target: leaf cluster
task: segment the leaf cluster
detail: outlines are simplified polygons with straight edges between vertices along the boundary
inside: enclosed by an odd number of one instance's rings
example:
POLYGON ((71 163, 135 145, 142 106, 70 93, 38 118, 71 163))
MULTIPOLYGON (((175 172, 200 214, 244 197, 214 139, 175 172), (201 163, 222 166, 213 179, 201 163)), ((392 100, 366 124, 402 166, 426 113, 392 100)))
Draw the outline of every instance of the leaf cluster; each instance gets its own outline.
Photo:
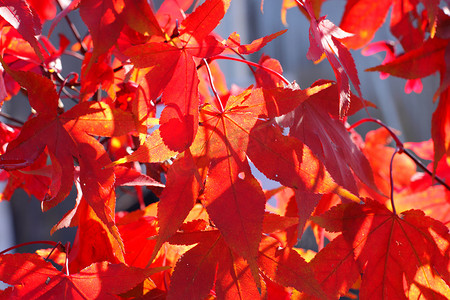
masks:
POLYGON ((316 62, 326 58, 335 75, 335 80, 320 79, 305 89, 283 77, 279 61, 263 54, 258 63, 248 61, 244 56, 257 52, 287 30, 275 32, 245 45, 236 31, 224 39, 214 32, 230 6, 230 0, 182 1, 166 0, 156 9, 147 0, 75 0, 63 8, 57 0, 0 0, 0 37, 1 41, 0 108, 4 101, 14 102, 20 90, 26 94, 32 110, 24 123, 0 111, 6 122, 0 122, 0 178, 6 185, 0 200, 8 200, 19 187, 39 199, 43 213, 67 199, 74 185, 77 191, 76 204, 52 229, 51 233, 70 226, 78 228, 73 244, 26 254, 0 254, 0 280, 11 286, 0 292, 0 298, 123 299, 336 299, 358 289, 360 299, 450 299, 450 204, 450 189, 445 179, 450 177, 450 74, 449 17, 438 1, 388 0, 378 1, 348 0, 339 27, 320 14, 321 0, 282 0, 282 21, 288 8, 297 7, 310 22, 308 58, 316 62), (346 117, 373 106, 362 94, 355 64, 349 49, 362 49, 367 56, 383 50, 387 53, 383 64, 366 70, 407 79, 405 92, 421 92, 421 78, 439 72, 441 81, 434 100, 439 102, 433 116, 431 141, 402 144, 394 132, 378 120, 364 119, 350 126, 346 117), (237 61, 248 65, 256 81, 253 86, 229 88, 216 60, 237 61), (119 192, 127 185, 142 205, 134 212, 115 211, 119 192), (390 30, 398 42, 396 48, 387 40, 369 44, 392 6, 390 30), (62 34, 56 47, 47 38, 63 19, 70 23, 75 43, 62 34), (296 247, 306 228, 312 227, 319 249, 317 253, 296 247), (69 54, 82 60, 81 69, 62 76, 61 56, 69 54), (274 190, 265 190, 252 171, 251 165, 281 186, 274 190), (373 121, 383 126, 362 138, 354 129, 359 123, 373 121), (79 13, 89 32, 82 38, 69 19, 79 13), (144 206, 143 191, 152 191, 160 200, 155 204, 144 206), (51 22, 48 36, 42 34, 42 23, 51 22), (430 164, 426 167, 412 152, 430 164), (277 205, 267 203, 274 196, 277 205), (393 137, 397 147, 389 146, 393 137))

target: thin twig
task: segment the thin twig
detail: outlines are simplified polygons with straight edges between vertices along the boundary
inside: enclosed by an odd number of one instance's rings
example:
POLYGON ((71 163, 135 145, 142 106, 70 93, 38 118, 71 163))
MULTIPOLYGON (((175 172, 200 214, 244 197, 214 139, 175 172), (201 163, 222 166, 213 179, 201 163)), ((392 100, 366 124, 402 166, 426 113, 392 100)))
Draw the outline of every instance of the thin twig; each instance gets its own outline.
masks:
POLYGON ((373 122, 383 127, 389 132, 391 136, 394 140, 396 142, 396 146, 402 150, 404 149, 403 143, 402 143, 394 132, 386 125, 381 121, 377 119, 369 118, 365 118, 358 121, 349 127, 348 130, 349 131, 362 124, 368 122, 373 122))
POLYGON ((41 240, 39 241, 33 241, 19 244, 8 248, 0 252, 0 256, 1 255, 5 253, 18 248, 21 247, 29 245, 38 244, 46 244, 50 245, 54 247, 57 247, 58 243, 54 241, 49 241, 41 240))
POLYGON ((394 140, 398 149, 398 154, 404 153, 413 160, 414 163, 433 178, 439 183, 445 187, 446 189, 450 191, 450 187, 444 180, 437 176, 427 169, 425 165, 415 157, 413 155, 409 150, 405 148, 403 144, 395 133, 386 125, 381 121, 377 119, 370 118, 366 118, 360 120, 352 125, 348 129, 349 131, 362 124, 368 122, 373 122, 385 128, 389 132, 391 136, 394 140))
POLYGON ((231 60, 241 62, 255 67, 260 68, 276 76, 282 80, 286 85, 290 85, 291 84, 284 76, 277 72, 271 69, 256 63, 250 61, 244 60, 237 58, 219 55, 216 56, 212 57, 211 56, 210 60, 221 59, 231 60))
POLYGON ((114 74, 115 73, 123 69, 125 67, 122 65, 119 66, 113 69, 114 74))
POLYGON ((24 122, 19 120, 4 112, 1 112, 0 110, 0 117, 2 117, 10 121, 17 123, 21 125, 24 125, 24 122))
POLYGON ((396 211, 394 203, 394 189, 393 170, 393 163, 395 155, 400 152, 398 147, 397 146, 392 156, 390 163, 390 200, 392 208, 394 214, 397 214, 396 211))
MULTIPOLYGON (((73 34, 77 40, 80 44, 80 50, 83 55, 86 54, 87 50, 86 46, 83 41, 80 34, 75 26, 72 22, 67 15, 64 17, 68 24, 73 34)), ((60 10, 62 11, 63 9, 59 1, 59 0, 56 1, 56 2, 60 10)))
MULTIPOLYGON (((247 61, 247 59, 241 54, 236 50, 232 48, 230 49, 243 60, 247 61)), ((256 79, 257 75, 255 71, 252 67, 251 65, 247 64, 247 65, 251 71, 256 81, 256 79)))
POLYGON ((425 166, 411 153, 409 149, 403 149, 403 152, 414 161, 414 163, 433 178, 439 183, 445 187, 446 189, 450 191, 450 187, 444 180, 437 176, 425 166))
POLYGON ((66 55, 72 56, 80 60, 84 60, 84 56, 80 54, 77 52, 69 50, 66 50, 62 53, 66 55))

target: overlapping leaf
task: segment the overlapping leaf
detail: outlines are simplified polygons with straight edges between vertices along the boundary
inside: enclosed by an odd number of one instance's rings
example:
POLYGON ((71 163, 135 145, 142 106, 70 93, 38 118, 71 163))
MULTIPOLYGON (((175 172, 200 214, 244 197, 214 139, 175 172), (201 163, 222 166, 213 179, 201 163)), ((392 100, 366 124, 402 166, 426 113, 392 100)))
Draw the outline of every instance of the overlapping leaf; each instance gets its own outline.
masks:
POLYGON ((116 42, 125 23, 123 19, 120 15, 124 8, 122 1, 112 0, 81 0, 79 5, 80 15, 87 26, 93 42, 93 61, 94 63, 98 56, 107 52, 116 42))
POLYGON ((432 127, 431 131, 434 147, 434 169, 436 169, 438 163, 444 155, 447 155, 447 158, 450 157, 450 87, 448 87, 441 93, 438 106, 433 114, 432 119, 432 127))
MULTIPOLYGON (((74 159, 78 161, 80 168, 80 177, 81 189, 85 198, 98 216, 120 243, 120 238, 114 223, 115 194, 114 187, 114 170, 102 168, 110 163, 109 159, 103 146, 91 135, 110 136, 126 134, 138 127, 133 116, 129 113, 113 109, 107 104, 99 102, 87 102, 77 105, 67 112, 59 116, 57 110, 58 96, 53 84, 50 80, 33 73, 9 70, 10 74, 25 88, 29 91, 29 100, 32 107, 38 112, 37 116, 25 123, 18 137, 10 143, 6 153, 0 157, 0 166, 5 169, 16 169, 26 167, 33 163, 46 147, 49 152, 52 163, 51 175, 52 181, 48 191, 48 195, 42 204, 45 210, 54 206, 66 198, 71 189, 74 178, 74 159)), ((145 130, 141 126, 139 130, 145 130)))
POLYGON ((358 94, 361 97, 360 83, 354 61, 349 51, 339 40, 351 36, 351 35, 335 25, 324 17, 316 18, 310 1, 305 1, 304 6, 310 17, 310 31, 309 29, 310 46, 307 54, 307 58, 314 61, 318 61, 324 53, 325 54, 335 74, 339 92, 339 114, 341 118, 346 115, 350 104, 350 83, 351 81, 358 94))
POLYGON ((39 17, 33 9, 29 5, 25 0, 2 0, 0 3, 0 15, 13 27, 19 32, 22 36, 33 48, 35 52, 42 61, 44 61, 44 57, 39 46, 36 36, 41 33, 42 27, 39 17))
POLYGON ((450 264, 449 253, 450 237, 448 228, 440 222, 425 216, 423 212, 418 210, 409 210, 397 215, 388 210, 382 205, 372 200, 366 199, 365 204, 352 203, 339 205, 320 217, 315 217, 313 220, 330 231, 342 231, 343 237, 354 250, 354 255, 363 273, 360 294, 360 298, 388 298, 407 299, 410 288, 414 285, 423 293, 437 298, 448 297, 450 292, 450 277, 449 270, 450 264), (442 286, 441 281, 445 282, 444 288, 435 290, 434 286, 442 286))
POLYGON ((229 5, 229 0, 209 0, 199 7, 182 22, 179 34, 169 41, 159 42, 153 42, 128 49, 125 54, 131 57, 133 64, 140 68, 152 67, 145 77, 152 83, 150 87, 150 99, 156 99, 163 92, 162 100, 166 106, 161 115, 160 122, 161 137, 168 147, 172 150, 181 152, 189 147, 194 139, 198 125, 198 77, 193 57, 207 57, 222 52, 224 48, 215 38, 209 35, 223 17, 229 5))
POLYGON ((296 289, 316 298, 323 299, 327 299, 326 294, 321 289, 311 269, 304 259, 296 252, 290 248, 279 248, 280 245, 278 241, 269 237, 265 237, 262 241, 259 250, 258 263, 265 274, 274 281, 284 286, 294 287, 296 289))
POLYGON ((353 254, 353 248, 345 240, 343 236, 338 236, 323 249, 311 260, 310 265, 316 278, 325 292, 330 296, 334 298, 345 295, 359 277, 359 270, 353 254))
POLYGON ((418 48, 408 52, 383 65, 367 69, 366 71, 377 71, 387 73, 399 77, 407 79, 416 79, 426 77, 440 70, 444 67, 443 63, 445 50, 448 44, 448 40, 444 40, 436 38, 434 39, 430 39, 426 41, 418 48))
MULTIPOLYGON (((231 96, 227 101, 223 113, 218 112, 216 108, 208 106, 201 110, 201 119, 202 125, 191 148, 193 156, 207 160, 209 168, 205 185, 205 198, 204 203, 211 218, 223 234, 228 245, 235 251, 251 262, 256 256, 261 233, 265 199, 260 186, 251 173, 245 155, 248 150, 249 141, 252 137, 251 132, 260 117, 274 117, 287 112, 310 96, 329 85, 304 90, 295 90, 288 88, 278 88, 271 90, 249 89, 237 96, 231 96)), ((314 186, 309 182, 317 179, 317 170, 304 169, 295 171, 303 174, 304 178, 298 177, 298 181, 307 181, 309 187, 314 186)), ((254 155, 268 158, 269 153, 255 149, 254 155)))
POLYGON ((384 22, 389 9, 394 1, 390 0, 373 1, 367 0, 350 0, 352 1, 347 1, 344 14, 341 21, 340 28, 345 31, 354 34, 354 36, 346 37, 343 41, 348 48, 357 49, 362 47, 372 40, 376 32, 384 22))
POLYGON ((192 157, 188 151, 176 160, 169 170, 167 177, 166 189, 162 192, 158 206, 158 218, 159 228, 158 237, 152 259, 161 246, 171 236, 175 233, 186 218, 193 207, 198 196, 200 185, 195 175, 196 167, 192 157))
POLYGON ((173 237, 169 242, 177 244, 188 244, 197 243, 199 244, 190 250, 177 262, 172 279, 168 299, 177 299, 186 297, 192 299, 198 299, 205 298, 215 286, 215 290, 218 297, 225 299, 246 299, 260 296, 250 270, 248 263, 227 247, 218 231, 207 231, 205 232, 197 232, 190 234, 180 234, 173 237))
POLYGON ((74 274, 67 275, 56 269, 51 263, 46 261, 41 257, 35 254, 9 254, 0 256, 0 280, 14 286, 7 289, 9 299, 27 299, 48 298, 75 299, 93 299, 97 298, 108 299, 116 299, 116 295, 128 291, 153 273, 159 271, 158 269, 142 269, 130 267, 123 264, 111 264, 107 262, 101 262, 93 264, 74 274))
POLYGON ((356 195, 358 192, 354 175, 358 176, 365 184, 374 187, 372 171, 367 160, 358 148, 353 142, 343 124, 329 115, 334 112, 330 105, 323 105, 319 99, 332 99, 337 96, 337 91, 330 88, 314 95, 308 100, 304 102, 290 114, 285 116, 279 120, 280 124, 286 127, 290 127, 289 135, 298 139, 308 146, 314 154, 324 165, 335 181, 344 188, 356 195))

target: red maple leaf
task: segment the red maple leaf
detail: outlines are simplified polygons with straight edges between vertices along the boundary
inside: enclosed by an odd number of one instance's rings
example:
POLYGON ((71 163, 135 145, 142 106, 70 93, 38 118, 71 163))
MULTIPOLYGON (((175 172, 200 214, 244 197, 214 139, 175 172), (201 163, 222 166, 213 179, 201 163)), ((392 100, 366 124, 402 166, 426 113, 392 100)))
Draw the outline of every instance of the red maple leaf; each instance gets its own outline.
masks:
POLYGON ((389 74, 406 79, 417 79, 426 77, 438 71, 445 72, 441 69, 445 67, 442 63, 444 60, 444 56, 445 50, 448 44, 448 40, 438 39, 440 38, 435 38, 426 40, 421 46, 402 55, 397 56, 395 59, 391 59, 387 62, 379 66, 367 69, 366 71, 377 71, 389 74))
POLYGON ((185 298, 196 299, 205 298, 211 291, 214 287, 216 295, 221 298, 238 299, 250 297, 259 297, 259 293, 247 262, 226 246, 223 238, 217 230, 209 231, 178 234, 172 237, 169 242, 173 244, 190 244, 197 243, 199 244, 187 252, 183 256, 177 263, 171 279, 171 283, 168 296, 168 299, 176 299, 185 298))
POLYGON ((151 260, 155 257, 162 244, 167 241, 169 237, 173 235, 178 229, 186 218, 193 207, 198 196, 200 187, 199 178, 195 173, 197 172, 195 163, 190 152, 180 155, 168 171, 167 178, 166 189, 161 193, 160 200, 158 204, 158 218, 159 228, 157 241, 152 255, 151 260))
POLYGON ((260 245, 259 250, 258 263, 262 272, 275 282, 285 286, 292 287, 309 295, 319 299, 327 299, 327 297, 320 287, 319 284, 315 278, 311 268, 301 256, 296 251, 291 248, 280 248, 281 244, 276 240, 270 237, 264 237, 260 245))
POLYGON ((340 118, 344 117, 347 113, 350 103, 350 83, 351 81, 358 94, 361 98, 360 83, 354 61, 349 51, 339 40, 353 35, 342 30, 324 17, 316 18, 312 6, 311 1, 307 0, 303 4, 310 17, 310 28, 309 32, 310 46, 307 54, 307 58, 314 61, 319 61, 324 53, 334 71, 339 92, 339 114, 340 118))
POLYGON ((120 16, 124 7, 122 1, 108 0, 105 1, 101 0, 90 1, 83 0, 79 1, 80 15, 87 26, 93 43, 93 63, 98 56, 105 53, 114 45, 117 40, 124 25, 124 21, 120 16))
MULTIPOLYGON (((188 295, 192 298, 204 298, 213 289, 218 297, 230 299, 244 299, 248 297, 260 297, 255 280, 255 274, 252 274, 250 264, 227 246, 222 235, 217 230, 199 232, 177 233, 168 241, 172 244, 188 244, 199 243, 195 247, 188 251, 177 263, 174 271, 168 296, 169 299, 176 299, 182 296, 186 297, 188 295)), ((289 248, 281 249, 278 241, 269 237, 264 237, 258 251, 258 271, 257 276, 259 282, 259 273, 264 280, 268 279, 277 283, 294 288, 321 299, 326 298, 308 265, 298 253, 289 248)))
POLYGON ((431 131, 434 147, 434 171, 437 167, 438 163, 445 154, 447 158, 450 157, 450 87, 448 87, 440 93, 440 98, 438 106, 433 114, 432 119, 432 127, 431 131))
MULTIPOLYGON (((322 86, 305 90, 286 88, 278 88, 271 90, 257 89, 245 91, 237 96, 229 96, 222 113, 219 108, 208 105, 201 110, 201 119, 202 125, 190 150, 197 161, 197 166, 208 168, 205 184, 205 196, 203 202, 212 220, 222 233, 228 246, 250 262, 250 266, 256 257, 259 242, 264 211, 265 198, 260 186, 251 173, 248 162, 245 155, 251 151, 257 156, 267 157, 268 153, 258 149, 250 150, 249 141, 252 137, 251 131, 258 123, 258 119, 277 116, 286 113, 310 96, 324 88, 322 86)), ((315 180, 317 170, 309 170, 306 166, 302 171, 300 166, 295 168, 294 173, 297 172, 298 186, 302 180, 308 181, 307 186, 311 187, 308 182, 315 180)), ((261 126, 268 126, 270 122, 266 121, 261 126)))
POLYGON ((36 37, 41 34, 42 26, 39 17, 34 10, 25 0, 2 0, 0 3, 0 16, 4 18, 8 23, 18 31, 27 42, 31 45, 35 52, 42 61, 44 61, 44 58, 36 37))
MULTIPOLYGON (((289 136, 296 138, 308 146, 316 157, 322 162, 335 181, 335 182, 357 196, 358 192, 355 179, 354 174, 363 182, 376 190, 373 180, 372 170, 369 163, 360 150, 350 137, 348 132, 343 123, 335 119, 338 115, 337 106, 335 109, 332 104, 337 97, 339 87, 333 85, 313 95, 307 100, 300 104, 292 113, 288 114, 277 120, 283 127, 290 127, 289 136)), ((362 100, 352 95, 352 106, 361 107, 362 100)), ((350 107, 349 112, 353 112, 357 110, 350 107)))
POLYGON ((326 293, 333 298, 337 298, 346 294, 358 278, 359 276, 359 270, 353 254, 353 248, 345 240, 342 235, 341 235, 334 239, 324 248, 314 256, 314 258, 310 261, 310 265, 318 282, 326 293))
MULTIPOLYGON (((391 137, 388 131, 384 127, 376 130, 371 131, 366 134, 365 140, 362 151, 368 160, 373 171, 374 181, 378 189, 385 195, 389 195, 392 187, 389 185, 391 172, 394 180, 394 191, 398 193, 408 188, 411 182, 411 178, 416 172, 416 165, 410 158, 404 155, 396 155, 394 158, 392 171, 390 168, 390 162, 395 149, 387 146, 391 141, 391 137)), ((378 200, 382 203, 388 199, 380 194, 373 193, 369 193, 374 199, 378 200)))
POLYGON ((398 215, 393 213, 381 204, 367 198, 364 205, 355 203, 341 204, 319 217, 314 217, 313 220, 329 231, 341 231, 344 238, 353 249, 355 258, 363 275, 360 292, 360 297, 390 298, 405 299, 418 291, 427 297, 448 297, 450 293, 450 264, 449 253, 450 237, 448 228, 440 222, 424 215, 423 211, 415 210, 405 211, 398 215))
POLYGON ((116 299, 116 295, 126 292, 134 287, 150 275, 162 269, 141 269, 127 266, 123 264, 111 264, 107 262, 100 262, 90 265, 79 272, 68 275, 63 273, 55 268, 51 263, 46 261, 41 257, 35 254, 8 254, 0 256, 0 279, 4 282, 14 286, 3 292, 3 295, 7 295, 9 299, 25 299, 50 298, 73 299, 116 299))
POLYGON ((348 48, 357 49, 362 47, 372 40, 376 32, 384 22, 389 9, 393 1, 391 0, 372 1, 368 0, 351 0, 346 3, 345 11, 342 17, 340 28, 347 32, 355 34, 350 37, 346 37, 343 41, 348 48))
POLYGON ((111 162, 106 153, 105 148, 91 135, 108 136, 120 136, 140 127, 139 131, 147 131, 142 126, 138 126, 133 116, 129 113, 114 109, 102 102, 86 102, 78 104, 62 115, 58 115, 58 95, 52 82, 48 79, 30 72, 14 71, 6 67, 9 74, 27 90, 30 104, 37 111, 37 116, 31 119, 24 124, 18 137, 8 145, 7 151, 0 158, 0 167, 7 170, 19 169, 31 165, 46 148, 51 160, 51 183, 43 203, 43 209, 47 210, 65 199, 72 187, 74 179, 74 159, 80 164, 80 181, 82 193, 99 218, 120 243, 120 238, 114 223, 115 194, 114 187, 114 169, 102 168, 111 162))
POLYGON ((225 47, 209 34, 218 24, 223 17, 229 5, 229 0, 209 0, 200 6, 183 21, 174 37, 167 41, 150 43, 133 47, 124 52, 130 56, 132 63, 139 68, 152 68, 146 75, 147 80, 151 82, 150 89, 150 99, 156 99, 163 92, 162 101, 166 106, 160 117, 160 126, 161 136, 168 147, 172 150, 181 152, 190 146, 195 136, 198 125, 198 77, 193 57, 209 57, 222 52, 225 47))

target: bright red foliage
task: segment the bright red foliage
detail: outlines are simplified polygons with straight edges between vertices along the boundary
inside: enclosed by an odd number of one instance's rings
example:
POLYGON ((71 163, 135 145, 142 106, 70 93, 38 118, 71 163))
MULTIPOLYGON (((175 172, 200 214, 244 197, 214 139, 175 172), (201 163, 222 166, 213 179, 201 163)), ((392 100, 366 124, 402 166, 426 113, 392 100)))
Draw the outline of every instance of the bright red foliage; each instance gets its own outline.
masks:
POLYGON ((236 31, 224 40, 214 32, 230 6, 230 0, 165 0, 156 11, 146 0, 76 0, 58 13, 57 1, 0 1, 0 42, 2 70, 0 74, 0 106, 23 89, 33 111, 24 123, 0 111, 6 122, 0 122, 0 180, 7 185, 0 195, 0 201, 9 200, 18 187, 39 199, 44 212, 66 200, 75 185, 77 193, 75 205, 53 228, 50 233, 68 227, 78 227, 73 246, 39 250, 36 254, 0 254, 0 280, 12 286, 0 292, 0 298, 115 299, 336 299, 358 288, 360 299, 450 299, 450 204, 450 71, 449 17, 438 1, 347 1, 340 28, 319 13, 323 0, 283 0, 282 22, 289 8, 297 7, 310 20, 308 58, 316 62, 326 57, 334 72, 337 82, 320 79, 305 90, 283 78, 281 62, 263 54, 258 64, 244 60, 244 55, 253 54, 287 31, 275 32, 244 45, 236 31), (365 56, 385 50, 386 58, 381 65, 366 70, 408 79, 405 90, 421 92, 421 78, 440 72, 440 82, 429 142, 401 144, 394 132, 379 121, 367 118, 350 127, 346 117, 373 104, 363 98, 355 64, 349 49, 363 48, 365 56), (50 32, 71 14, 79 13, 90 33, 83 39, 73 30, 77 42, 70 47, 68 38, 62 35, 57 48, 41 33, 45 21, 53 19, 50 32), (254 67, 255 86, 228 89, 217 60, 236 60, 254 67), (133 186, 141 208, 130 213, 115 211, 119 186, 133 186), (397 53, 393 42, 379 41, 369 45, 392 6, 390 29, 405 53, 397 53), (294 247, 307 226, 312 228, 320 249, 316 255, 294 247), (68 53, 82 59, 81 70, 73 70, 65 79, 61 74, 60 57, 68 53), (281 184, 278 189, 266 192, 252 171, 252 165, 268 178, 281 184), (352 127, 371 120, 384 127, 368 133, 363 141, 352 127), (142 195, 144 185, 158 197, 158 203, 145 206, 142 195), (432 162, 425 167, 410 152, 432 162), (277 206, 273 207, 266 202, 275 194, 277 206), (392 137, 397 148, 388 145, 392 137))

